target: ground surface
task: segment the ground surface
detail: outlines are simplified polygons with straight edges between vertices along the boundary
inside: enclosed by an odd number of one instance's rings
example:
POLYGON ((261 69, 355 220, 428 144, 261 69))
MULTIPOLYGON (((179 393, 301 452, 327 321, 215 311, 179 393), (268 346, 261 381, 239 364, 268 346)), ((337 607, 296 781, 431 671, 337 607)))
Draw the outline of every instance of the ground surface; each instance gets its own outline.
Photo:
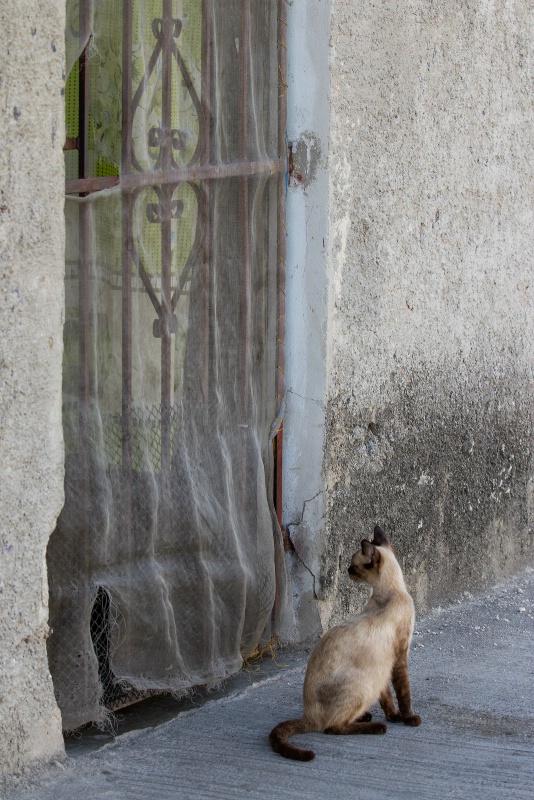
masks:
MULTIPOLYGON (((280 720, 299 716, 306 655, 279 653, 278 664, 268 663, 257 674, 240 676, 223 694, 176 714, 176 706, 155 705, 134 713, 122 728, 152 725, 150 729, 132 730, 114 739, 97 732, 69 744, 67 761, 15 777, 1 792, 5 800, 186 800, 266 800, 322 799, 401 800, 463 798, 470 800, 531 800, 534 796, 534 570, 528 570, 482 597, 464 599, 462 603, 418 619, 411 658, 414 707, 424 720, 418 729, 389 724, 386 736, 333 737, 313 733, 294 740, 315 750, 316 760, 305 764, 288 761, 271 752, 267 739, 268 731, 280 720)), ((383 719, 379 708, 374 718, 383 719)))

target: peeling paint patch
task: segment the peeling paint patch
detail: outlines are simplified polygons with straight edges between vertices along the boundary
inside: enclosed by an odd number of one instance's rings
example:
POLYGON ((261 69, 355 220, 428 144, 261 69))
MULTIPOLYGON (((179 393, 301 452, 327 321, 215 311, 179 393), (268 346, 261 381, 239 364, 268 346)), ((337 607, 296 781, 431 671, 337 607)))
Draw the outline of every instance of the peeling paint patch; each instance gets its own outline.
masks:
POLYGON ((304 131, 296 142, 290 142, 292 165, 290 165, 290 186, 301 186, 306 189, 315 179, 321 156, 321 144, 318 136, 312 132, 304 131))

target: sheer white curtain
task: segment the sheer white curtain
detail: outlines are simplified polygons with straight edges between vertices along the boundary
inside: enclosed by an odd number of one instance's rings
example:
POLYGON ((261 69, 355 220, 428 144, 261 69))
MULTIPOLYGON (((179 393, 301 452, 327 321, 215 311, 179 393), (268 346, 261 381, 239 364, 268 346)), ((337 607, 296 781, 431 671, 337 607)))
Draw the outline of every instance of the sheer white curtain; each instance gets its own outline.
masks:
MULTIPOLYGON (((133 690, 185 692, 193 685, 213 685, 239 669, 244 656, 271 635, 276 584, 283 595, 288 587, 273 566, 280 561, 281 540, 273 509, 271 425, 276 414, 276 245, 280 171, 276 111, 278 100, 277 5, 258 0, 136 0, 124 3, 95 1, 89 4, 68 3, 67 51, 72 76, 67 87, 67 119, 70 139, 82 138, 77 58, 85 48, 87 146, 82 177, 77 149, 66 152, 67 179, 97 178, 87 195, 82 185, 66 201, 67 244, 64 379, 64 425, 66 449, 66 502, 48 551, 52 637, 49 643, 50 665, 65 730, 106 718, 105 706, 133 690)), ((290 625, 289 599, 285 596, 286 619, 277 621, 287 636, 290 625)))

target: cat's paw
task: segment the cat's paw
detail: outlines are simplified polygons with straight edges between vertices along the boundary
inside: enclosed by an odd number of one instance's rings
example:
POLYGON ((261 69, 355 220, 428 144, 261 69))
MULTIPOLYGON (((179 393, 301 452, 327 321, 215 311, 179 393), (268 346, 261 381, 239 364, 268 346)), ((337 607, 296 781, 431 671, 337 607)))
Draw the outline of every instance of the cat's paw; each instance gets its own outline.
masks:
POLYGON ((405 716, 402 719, 403 723, 408 726, 415 727, 419 726, 421 724, 421 720, 420 716, 416 714, 405 716))
POLYGON ((371 734, 384 734, 387 732, 387 728, 386 724, 380 723, 374 722, 376 723, 370 723, 369 726, 365 732, 371 734))
POLYGON ((370 722, 372 719, 372 714, 369 712, 365 712, 362 716, 358 718, 357 722, 370 722))
POLYGON ((386 715, 386 719, 390 722, 394 723, 398 723, 403 721, 403 716, 399 713, 391 713, 386 715))

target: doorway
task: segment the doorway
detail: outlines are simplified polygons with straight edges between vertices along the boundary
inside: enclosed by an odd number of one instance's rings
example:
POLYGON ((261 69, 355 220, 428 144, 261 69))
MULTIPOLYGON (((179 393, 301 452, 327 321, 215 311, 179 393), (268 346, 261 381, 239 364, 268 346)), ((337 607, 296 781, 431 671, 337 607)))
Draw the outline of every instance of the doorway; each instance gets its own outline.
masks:
POLYGON ((66 246, 63 410, 66 457, 65 506, 49 545, 50 619, 49 661, 65 730, 100 721, 113 709, 155 692, 186 693, 193 685, 213 686, 240 668, 243 658, 274 632, 283 584, 282 540, 275 510, 275 440, 281 442, 279 409, 283 393, 283 297, 285 170, 285 2, 267 4, 260 0, 203 0, 125 0, 121 3, 84 0, 67 4, 67 48, 70 68, 66 91, 66 246))

